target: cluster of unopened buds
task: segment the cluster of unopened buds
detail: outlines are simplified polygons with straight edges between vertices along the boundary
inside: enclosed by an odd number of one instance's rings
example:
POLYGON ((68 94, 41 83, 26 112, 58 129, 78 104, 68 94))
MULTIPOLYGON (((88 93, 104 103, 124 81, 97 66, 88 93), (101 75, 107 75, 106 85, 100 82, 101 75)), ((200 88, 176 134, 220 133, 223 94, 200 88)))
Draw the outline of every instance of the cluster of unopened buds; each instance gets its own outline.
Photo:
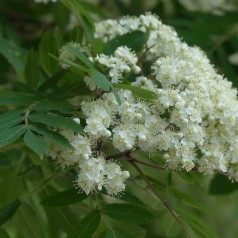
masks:
MULTIPOLYGON (((122 89, 117 91, 121 103, 119 104, 113 92, 103 92, 95 99, 88 99, 81 102, 80 109, 84 116, 82 117, 85 122, 84 135, 75 134, 62 129, 61 133, 69 140, 74 150, 66 149, 52 144, 49 155, 56 159, 62 167, 74 165, 78 167, 79 175, 75 182, 77 186, 87 193, 100 190, 104 187, 109 195, 119 195, 125 188, 125 181, 129 176, 129 171, 121 171, 121 166, 108 156, 103 155, 103 146, 99 147, 100 143, 106 146, 113 145, 114 150, 122 154, 129 151, 138 150, 149 154, 162 155, 164 159, 164 166, 169 169, 190 171, 195 168, 202 173, 211 174, 215 171, 238 174, 238 107, 237 92, 229 81, 218 74, 202 50, 197 47, 190 47, 179 38, 173 28, 162 24, 158 17, 149 13, 138 17, 125 17, 120 20, 106 20, 95 25, 95 37, 101 39, 106 42, 116 37, 135 31, 147 32, 149 36, 147 42, 141 47, 141 51, 137 54, 125 46, 118 47, 112 55, 108 56, 101 54, 89 57, 92 62, 105 74, 112 83, 117 84, 130 82, 131 87, 141 88, 154 95, 154 99, 149 102, 135 96, 131 91, 122 89), (143 63, 151 65, 149 73, 143 74, 143 63), (133 76, 131 81, 127 80, 128 76, 133 76), (138 58, 143 54, 143 59, 138 58)), ((62 48, 59 55, 62 61, 66 58, 76 60, 66 49, 62 48)), ((89 74, 85 76, 85 81, 91 90, 97 90, 89 74)), ((69 43, 90 56, 90 47, 86 49, 84 45, 69 43)), ((80 119, 75 120, 80 123, 80 119)))

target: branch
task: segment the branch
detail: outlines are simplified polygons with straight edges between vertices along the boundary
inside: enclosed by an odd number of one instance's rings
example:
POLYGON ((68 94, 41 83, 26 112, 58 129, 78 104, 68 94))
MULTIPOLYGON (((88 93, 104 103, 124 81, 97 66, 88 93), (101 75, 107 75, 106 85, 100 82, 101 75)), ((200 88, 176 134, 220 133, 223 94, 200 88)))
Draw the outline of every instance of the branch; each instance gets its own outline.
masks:
POLYGON ((154 187, 153 185, 147 177, 139 167, 136 163, 136 159, 135 159, 130 155, 128 155, 128 160, 134 167, 145 181, 150 188, 151 190, 154 194, 160 201, 165 207, 169 212, 175 220, 181 227, 184 232, 187 236, 187 237, 191 238, 190 236, 184 227, 176 213, 169 205, 167 202, 163 201, 160 195, 154 187))
POLYGON ((165 169, 165 168, 158 165, 153 164, 141 161, 137 159, 136 160, 133 156, 130 161, 137 163, 142 164, 149 167, 155 168, 159 170, 160 170, 169 171, 165 169))

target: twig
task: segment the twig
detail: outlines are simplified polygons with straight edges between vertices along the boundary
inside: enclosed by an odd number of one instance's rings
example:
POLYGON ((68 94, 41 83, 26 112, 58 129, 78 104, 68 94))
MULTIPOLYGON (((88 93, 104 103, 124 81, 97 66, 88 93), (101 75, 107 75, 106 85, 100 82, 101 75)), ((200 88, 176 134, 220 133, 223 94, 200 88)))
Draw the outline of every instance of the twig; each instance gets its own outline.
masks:
POLYGON ((106 160, 114 159, 127 156, 128 155, 132 152, 131 151, 127 151, 125 152, 120 152, 116 154, 110 155, 105 157, 106 160))
POLYGON ((48 183, 52 180, 59 176, 61 173, 58 173, 54 174, 50 177, 46 179, 41 183, 43 184, 41 184, 37 187, 31 191, 25 194, 24 194, 20 197, 20 201, 21 200, 25 199, 29 197, 36 192, 37 192, 43 189, 47 183, 48 183))
POLYGON ((133 162, 134 162, 145 165, 146 166, 155 168, 161 170, 167 171, 165 168, 158 165, 152 164, 138 160, 139 159, 135 159, 134 157, 130 160, 133 162))
POLYGON ((135 159, 130 155, 128 156, 128 160, 134 167, 145 181, 150 188, 151 190, 154 194, 161 202, 169 212, 175 220, 181 227, 184 232, 187 236, 187 237, 191 238, 184 227, 179 218, 175 212, 169 205, 167 202, 163 201, 160 195, 154 187, 150 181, 147 177, 139 167, 136 163, 135 159))

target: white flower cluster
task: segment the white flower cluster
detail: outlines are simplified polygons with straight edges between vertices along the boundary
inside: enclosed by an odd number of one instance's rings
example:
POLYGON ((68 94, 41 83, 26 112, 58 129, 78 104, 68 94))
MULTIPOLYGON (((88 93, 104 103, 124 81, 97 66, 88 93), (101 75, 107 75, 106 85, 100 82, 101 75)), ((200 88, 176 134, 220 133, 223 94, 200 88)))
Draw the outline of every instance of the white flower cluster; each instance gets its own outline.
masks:
MULTIPOLYGON (((157 93, 157 97, 153 104, 149 107, 143 106, 149 113, 148 118, 156 120, 152 130, 148 130, 148 123, 145 117, 140 118, 140 134, 144 133, 145 142, 142 147, 141 142, 135 140, 138 136, 138 131, 132 128, 137 124, 129 120, 126 124, 122 123, 113 129, 113 137, 120 135, 125 138, 123 143, 127 144, 127 148, 120 147, 120 150, 131 148, 134 144, 141 149, 150 152, 154 150, 162 151, 169 167, 174 168, 182 167, 188 171, 192 169, 196 164, 200 171, 204 173, 211 173, 215 170, 219 170, 225 172, 230 171, 234 172, 234 168, 238 167, 237 151, 238 145, 238 108, 237 91, 233 89, 231 83, 216 73, 205 54, 198 47, 190 47, 179 39, 176 32, 170 27, 162 24, 160 20, 155 16, 149 13, 138 18, 132 17, 126 17, 118 21, 112 20, 107 20, 97 24, 96 29, 96 36, 106 41, 126 33, 138 30, 149 32, 149 38, 147 42, 147 53, 146 57, 152 61, 152 74, 146 77, 142 75, 138 77, 131 84, 157 93)), ((118 147, 114 140, 114 146, 118 147)))
POLYGON ((131 92, 127 90, 120 90, 118 93, 122 102, 120 106, 118 104, 113 93, 107 93, 103 94, 102 98, 95 101, 83 102, 81 108, 83 112, 87 117, 86 121, 87 125, 84 129, 91 137, 95 139, 102 138, 107 139, 108 144, 110 142, 121 152, 134 149, 138 146, 145 151, 149 151, 155 149, 152 145, 153 137, 159 129, 163 129, 166 125, 161 124, 159 118, 152 114, 152 109, 144 102, 137 101, 133 96, 131 92))
MULTIPOLYGON (((85 136, 63 133, 76 150, 65 150, 55 147, 49 152, 53 158, 58 157, 58 162, 64 166, 77 164, 80 169, 77 182, 78 186, 87 193, 96 190, 101 190, 104 185, 109 194, 115 195, 123 191, 125 187, 124 181, 129 177, 128 171, 121 171, 120 166, 111 161, 105 160, 101 153, 97 153, 95 144, 99 141, 109 146, 112 144, 114 148, 121 152, 140 150, 150 153, 156 153, 163 154, 166 166, 171 169, 182 169, 189 171, 196 167, 201 172, 205 174, 211 173, 215 170, 226 172, 238 173, 238 108, 237 91, 233 89, 231 83, 216 73, 205 54, 198 47, 191 47, 181 41, 172 28, 163 25, 155 15, 148 14, 135 18, 124 18, 118 21, 109 20, 99 23, 96 27, 96 36, 106 41, 119 35, 138 30, 149 32, 149 37, 144 50, 145 58, 151 65, 151 74, 144 76, 142 70, 139 76, 135 78, 131 85, 153 92, 155 96, 153 101, 149 103, 134 97, 130 90, 121 90, 117 92, 121 101, 120 106, 112 92, 104 93, 96 100, 86 100, 81 103, 81 108, 86 124, 84 128, 85 136)), ((108 77, 114 82, 120 83, 130 72, 139 73, 135 69, 138 59, 135 53, 131 52, 125 45, 116 49, 113 56, 97 55, 93 60, 108 77)))
MULTIPOLYGON (((122 171, 119 165, 114 162, 110 160, 106 160, 103 155, 98 155, 94 158, 92 149, 95 145, 95 140, 88 135, 84 136, 77 134, 67 130, 60 130, 60 133, 66 137, 70 142, 74 149, 67 149, 55 144, 50 144, 48 155, 54 159, 58 165, 64 168, 68 166, 76 166, 79 170, 78 178, 75 182, 75 186, 80 188, 82 190, 87 194, 99 190, 100 192, 104 186, 108 194, 114 196, 119 194, 124 191, 125 187, 125 181, 129 176, 129 171, 122 171)), ((77 119, 77 123, 81 121, 77 119)))
POLYGON ((46 4, 50 2, 57 2, 57 0, 35 0, 36 3, 45 3, 46 4))
POLYGON ((146 15, 142 15, 138 17, 125 17, 118 21, 114 20, 107 20, 97 23, 95 27, 96 31, 94 36, 101 39, 105 42, 117 36, 119 36, 135 31, 150 32, 149 38, 146 46, 150 49, 146 57, 154 56, 162 56, 174 53, 180 46, 181 42, 177 34, 171 26, 163 25, 157 16, 150 14, 152 13, 147 13, 146 15))
POLYGON ((95 37, 101 39, 105 42, 117 36, 119 36, 138 30, 144 32, 152 30, 157 30, 162 24, 158 19, 157 17, 148 13, 149 14, 138 16, 140 17, 125 17, 119 20, 119 21, 110 19, 97 23, 95 27, 96 31, 95 33, 95 37))
POLYGON ((131 51, 128 47, 124 46, 121 46, 116 49, 113 56, 108 56, 103 54, 97 55, 94 59, 95 63, 99 65, 104 71, 108 70, 109 72, 108 73, 111 79, 112 84, 113 83, 118 83, 122 81, 124 75, 132 73, 137 74, 141 71, 140 67, 136 65, 138 59, 135 53, 131 51))

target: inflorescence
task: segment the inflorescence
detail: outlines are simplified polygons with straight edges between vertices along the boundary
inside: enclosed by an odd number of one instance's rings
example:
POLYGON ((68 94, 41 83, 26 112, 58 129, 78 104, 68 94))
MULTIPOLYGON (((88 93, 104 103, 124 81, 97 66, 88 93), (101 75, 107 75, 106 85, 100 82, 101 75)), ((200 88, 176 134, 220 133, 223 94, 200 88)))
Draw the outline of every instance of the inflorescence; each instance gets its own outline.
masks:
MULTIPOLYGON (((113 84, 130 82, 131 86, 139 87, 152 93, 155 97, 151 102, 147 102, 134 96, 131 91, 122 89, 117 92, 121 101, 120 106, 112 92, 103 92, 98 99, 81 101, 81 110, 85 118, 86 124, 84 128, 85 135, 76 134, 62 129, 61 133, 69 140, 74 150, 66 149, 52 144, 49 155, 57 160, 61 166, 77 165, 79 173, 76 183, 78 187, 88 194, 93 191, 100 190, 104 187, 110 195, 120 194, 125 188, 125 181, 129 176, 129 171, 121 171, 121 166, 114 161, 106 158, 101 151, 96 150, 98 143, 112 144, 117 151, 122 152, 140 150, 149 153, 159 153, 163 155, 165 167, 172 170, 182 169, 188 171, 197 168, 202 174, 211 174, 215 171, 220 171, 224 173, 238 173, 238 107, 237 92, 229 81, 217 73, 202 50, 197 47, 190 47, 180 39, 174 29, 165 25, 154 15, 149 13, 136 17, 125 17, 119 20, 107 20, 96 24, 95 37, 101 39, 106 42, 116 37, 135 31, 145 32, 149 34, 146 44, 141 46, 142 50, 137 54, 125 46, 119 46, 111 56, 100 54, 95 56, 91 55, 90 60, 94 62, 113 84), (144 74, 143 63, 151 64, 149 73, 144 74)), ((90 76, 86 74, 85 81, 92 91, 97 89, 90 76)), ((63 48, 60 53, 60 59, 67 58, 71 60, 76 60, 63 48)), ((89 47, 85 52, 85 46, 70 42, 71 45, 90 55, 89 47)))

